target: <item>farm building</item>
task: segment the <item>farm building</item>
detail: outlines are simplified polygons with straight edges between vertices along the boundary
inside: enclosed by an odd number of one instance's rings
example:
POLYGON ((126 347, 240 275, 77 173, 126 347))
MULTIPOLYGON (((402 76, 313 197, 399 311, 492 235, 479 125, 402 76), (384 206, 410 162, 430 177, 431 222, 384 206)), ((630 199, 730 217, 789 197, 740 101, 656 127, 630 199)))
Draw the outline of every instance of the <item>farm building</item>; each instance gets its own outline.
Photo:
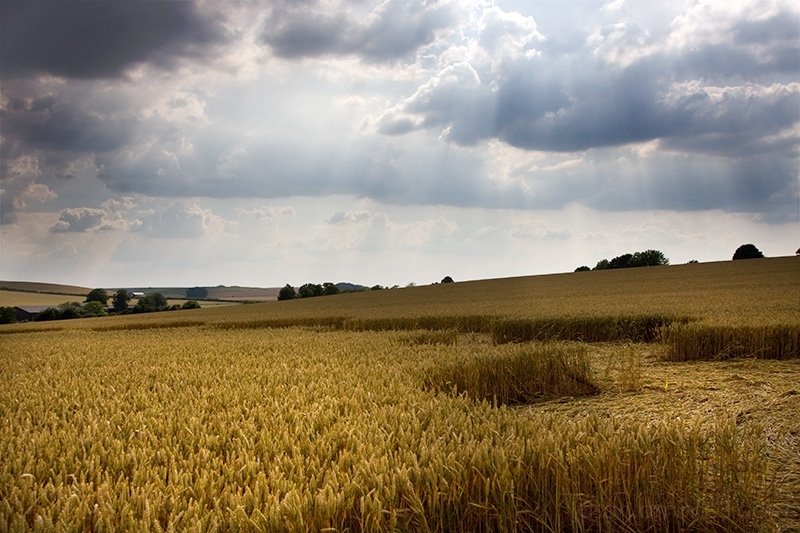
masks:
POLYGON ((53 306, 15 306, 14 308, 16 315, 18 321, 33 321, 40 313, 46 309, 53 306))
POLYGON ((128 293, 128 297, 137 299, 144 298, 145 296, 144 292, 136 291, 129 291, 128 293))

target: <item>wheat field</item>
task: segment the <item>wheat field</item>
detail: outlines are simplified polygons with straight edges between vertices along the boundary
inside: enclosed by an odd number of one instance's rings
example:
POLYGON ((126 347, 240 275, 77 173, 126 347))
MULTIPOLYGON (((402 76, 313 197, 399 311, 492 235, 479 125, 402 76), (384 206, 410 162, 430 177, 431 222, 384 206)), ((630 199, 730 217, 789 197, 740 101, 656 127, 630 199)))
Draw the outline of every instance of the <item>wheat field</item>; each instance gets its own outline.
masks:
POLYGON ((800 525, 800 360, 793 349, 800 322, 797 257, 762 261, 576 274, 479 282, 172 313, 2 326, 0 334, 0 531, 229 531, 792 531, 800 525), (766 345, 783 347, 779 357, 764 351, 766 345), (734 353, 744 338, 752 342, 734 353))

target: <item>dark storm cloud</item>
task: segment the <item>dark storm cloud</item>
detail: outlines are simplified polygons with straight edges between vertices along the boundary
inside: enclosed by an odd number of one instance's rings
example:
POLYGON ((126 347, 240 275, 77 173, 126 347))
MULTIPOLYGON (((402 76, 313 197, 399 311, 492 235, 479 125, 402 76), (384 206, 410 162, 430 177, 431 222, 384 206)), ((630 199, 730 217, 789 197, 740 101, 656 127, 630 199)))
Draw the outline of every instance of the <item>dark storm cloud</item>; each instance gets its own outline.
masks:
POLYGON ((2 24, 0 35, 0 68, 6 78, 41 73, 73 78, 98 78, 119 76, 127 68, 140 62, 150 62, 167 68, 175 57, 203 55, 208 46, 225 39, 226 35, 220 24, 221 17, 216 13, 201 13, 196 4, 190 1, 129 1, 125 0, 87 1, 82 0, 58 2, 35 0, 0 2, 0 20, 2 24))
POLYGON ((686 93, 665 91, 661 89, 666 80, 648 74, 649 70, 631 67, 614 77, 581 87, 572 87, 573 93, 581 96, 550 115, 527 121, 524 114, 505 113, 506 108, 524 106, 524 100, 498 101, 497 137, 515 146, 528 149, 559 151, 576 151, 660 139, 673 148, 682 147, 697 152, 726 153, 734 157, 742 156, 744 151, 761 151, 769 146, 763 139, 792 127, 800 117, 800 93, 793 91, 760 92, 730 91, 721 96, 710 95, 701 87, 686 93))
POLYGON ((370 13, 361 9, 349 10, 346 2, 335 8, 321 2, 287 2, 274 5, 266 22, 262 35, 263 42, 269 45, 277 56, 288 58, 333 55, 356 55, 371 61, 390 61, 407 57, 420 47, 433 41, 437 31, 455 23, 456 15, 452 5, 445 2, 431 3, 409 0, 389 0, 370 13))
POLYGON ((582 56, 569 59, 571 68, 563 69, 564 58, 552 63, 546 58, 521 59, 507 64, 499 75, 464 74, 472 67, 461 66, 445 69, 434 82, 422 87, 399 106, 385 114, 378 123, 380 132, 391 135, 402 134, 412 129, 435 128, 444 130, 447 139, 468 146, 483 139, 496 138, 523 149, 568 152, 661 139, 701 149, 703 145, 716 152, 728 150, 735 156, 747 144, 789 128, 800 119, 800 94, 795 90, 750 93, 730 91, 721 99, 713 98, 700 86, 690 91, 675 89, 672 83, 695 80, 692 74, 700 72, 719 81, 736 75, 749 80, 766 71, 783 70, 785 66, 769 63, 774 58, 768 57, 760 63, 752 56, 704 49, 671 59, 659 54, 646 57, 625 67, 616 67, 595 59, 582 56), (695 138, 716 135, 731 135, 737 143, 695 143, 695 138))
POLYGON ((31 96, 29 91, 37 91, 36 87, 12 85, 8 90, 9 104, 0 110, 0 119, 3 123, 3 133, 7 140, 7 149, 17 146, 28 152, 35 150, 45 150, 73 152, 105 152, 122 147, 129 141, 138 120, 132 112, 127 110, 121 100, 116 102, 117 108, 107 112, 98 109, 98 102, 91 92, 83 93, 68 91, 31 96))
MULTIPOLYGON (((285 61, 286 75, 260 72, 251 80, 189 74, 184 78, 120 76, 127 67, 143 62, 165 66, 178 59, 198 55, 227 35, 192 2, 40 2, 3 4, 2 123, 3 222, 14 221, 14 212, 53 200, 65 178, 84 171, 83 183, 96 187, 95 176, 112 193, 138 193, 154 197, 261 197, 352 195, 392 204, 533 209, 580 203, 604 210, 659 209, 721 209, 753 212, 779 220, 797 216, 797 135, 792 129, 800 119, 796 38, 785 18, 734 23, 726 37, 682 49, 653 44, 636 24, 613 24, 580 42, 570 37, 568 46, 540 33, 532 19, 490 8, 478 24, 466 25, 424 52, 439 56, 401 71, 396 80, 364 81, 363 65, 351 65, 357 88, 339 86, 342 75, 308 74, 322 64, 285 61), (526 151, 547 151, 548 164, 584 151, 572 166, 551 165, 554 170, 508 171, 526 151), (429 75, 382 116, 364 120, 378 102, 396 101, 402 85, 429 75), (342 111, 340 103, 356 96, 360 112, 342 111), (483 141, 508 150, 513 164, 496 155, 483 141), (638 154, 627 145, 648 142, 649 155, 638 154), (39 72, 71 77, 67 80, 36 76, 39 72), (371 124, 381 135, 354 123, 371 124)), ((468 18, 456 13, 458 2, 304 2, 271 2, 263 29, 252 8, 253 38, 269 45, 276 56, 291 58, 347 55, 373 62, 407 59, 468 18)), ((62 210, 70 205, 60 197, 54 232, 102 230, 97 212, 62 210)), ((207 213, 190 209, 182 219, 194 233, 210 220, 207 213)), ((154 234, 180 222, 167 218, 151 222, 154 234)))

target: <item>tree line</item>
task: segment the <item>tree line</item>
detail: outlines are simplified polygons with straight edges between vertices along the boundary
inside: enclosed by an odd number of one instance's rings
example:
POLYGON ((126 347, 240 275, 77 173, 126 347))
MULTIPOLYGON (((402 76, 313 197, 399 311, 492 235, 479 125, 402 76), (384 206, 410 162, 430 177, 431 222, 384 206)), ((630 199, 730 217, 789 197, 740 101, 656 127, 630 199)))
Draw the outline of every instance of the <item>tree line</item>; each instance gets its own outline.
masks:
POLYGON ((329 282, 324 282, 323 284, 307 283, 299 287, 297 290, 288 283, 279 291, 278 300, 289 300, 301 298, 309 298, 314 297, 335 295, 341 293, 340 289, 333 283, 329 282))
MULTIPOLYGON (((342 291, 336 284, 329 282, 324 282, 323 284, 307 283, 296 289, 291 285, 287 284, 279 290, 278 299, 279 301, 334 295, 344 292, 359 292, 363 290, 376 291, 390 289, 379 284, 368 288, 363 286, 356 291, 342 291)), ((449 276, 445 276, 441 282, 442 284, 453 283, 453 279, 449 276)), ((391 289, 400 288, 396 284, 391 289)))
MULTIPOLYGON (((84 302, 71 301, 62 303, 56 306, 47 308, 37 314, 33 321, 45 321, 95 317, 124 314, 145 313, 173 310, 200 308, 200 304, 195 300, 189 300, 181 305, 177 304, 170 305, 165 297, 160 293, 155 293, 139 298, 135 305, 130 305, 132 298, 127 290, 119 289, 111 296, 103 289, 94 289, 88 293, 84 302), (109 307, 109 300, 111 300, 111 307, 109 307)), ((0 307, 0 324, 17 322, 17 315, 14 307, 0 307)))
POLYGON ((652 266, 662 266, 669 265, 669 259, 660 251, 651 249, 640 252, 630 253, 625 253, 610 260, 606 259, 602 259, 598 261, 595 267, 591 269, 587 266, 578 267, 575 271, 578 272, 582 271, 645 267, 652 266))
MULTIPOLYGON (((610 260, 604 259, 598 261, 595 267, 590 269, 588 266, 581 266, 576 269, 575 272, 624 268, 632 268, 639 267, 669 265, 669 260, 661 251, 655 250, 647 250, 642 252, 630 253, 623 254, 610 260)), ((732 258, 734 260, 764 258, 764 254, 752 243, 743 244, 736 249, 732 258)), ((691 263, 697 263, 696 259, 688 262, 691 263)), ((800 255, 800 248, 795 254, 800 255)))

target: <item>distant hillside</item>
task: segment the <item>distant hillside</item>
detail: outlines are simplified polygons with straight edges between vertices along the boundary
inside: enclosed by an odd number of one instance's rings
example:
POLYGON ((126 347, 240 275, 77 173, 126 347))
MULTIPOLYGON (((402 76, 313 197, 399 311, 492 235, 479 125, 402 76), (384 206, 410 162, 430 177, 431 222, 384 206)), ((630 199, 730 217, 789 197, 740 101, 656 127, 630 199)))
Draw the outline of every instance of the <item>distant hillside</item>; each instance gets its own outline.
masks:
POLYGON ((367 287, 362 285, 345 282, 336 283, 336 287, 342 292, 357 292, 369 289, 367 287))
MULTIPOLYGON (((214 287, 205 287, 208 291, 207 299, 211 300, 246 301, 272 301, 277 299, 280 288, 267 288, 218 285, 214 287)), ((64 295, 85 296, 93 289, 84 287, 38 282, 10 281, 0 281, 0 290, 35 293, 42 293, 58 295, 64 295)), ((131 291, 142 292, 146 294, 159 293, 170 299, 181 299, 186 298, 186 292, 189 287, 122 287, 131 291)), ((342 282, 336 284, 341 292, 355 292, 367 289, 367 287, 351 283, 342 282)), ((119 287, 105 289, 112 295, 119 287)))
POLYGON ((85 296, 93 289, 83 287, 50 283, 19 281, 0 281, 0 290, 4 289, 13 291, 45 293, 52 294, 75 295, 85 296))
MULTIPOLYGON (((267 288, 232 286, 225 286, 221 285, 213 287, 204 287, 208 292, 206 299, 236 301, 270 301, 277 300, 280 288, 267 288)), ((185 298, 188 287, 125 287, 129 290, 149 294, 157 292, 168 298, 185 298)), ((368 289, 366 286, 345 282, 336 283, 337 288, 342 292, 356 292, 368 289)), ((108 289, 112 292, 117 289, 108 289)))
POLYGON ((209 287, 209 298, 240 301, 246 300, 259 301, 264 301, 277 300, 277 298, 280 288, 261 288, 233 286, 229 287, 223 286, 209 287))
MULTIPOLYGON (((213 299, 235 301, 269 301, 276 300, 280 289, 278 288, 261 288, 255 287, 225 286, 221 285, 213 287, 205 287, 208 291, 207 299, 213 299)), ((186 291, 191 287, 124 287, 129 290, 149 294, 158 292, 168 298, 186 298, 186 291)))

